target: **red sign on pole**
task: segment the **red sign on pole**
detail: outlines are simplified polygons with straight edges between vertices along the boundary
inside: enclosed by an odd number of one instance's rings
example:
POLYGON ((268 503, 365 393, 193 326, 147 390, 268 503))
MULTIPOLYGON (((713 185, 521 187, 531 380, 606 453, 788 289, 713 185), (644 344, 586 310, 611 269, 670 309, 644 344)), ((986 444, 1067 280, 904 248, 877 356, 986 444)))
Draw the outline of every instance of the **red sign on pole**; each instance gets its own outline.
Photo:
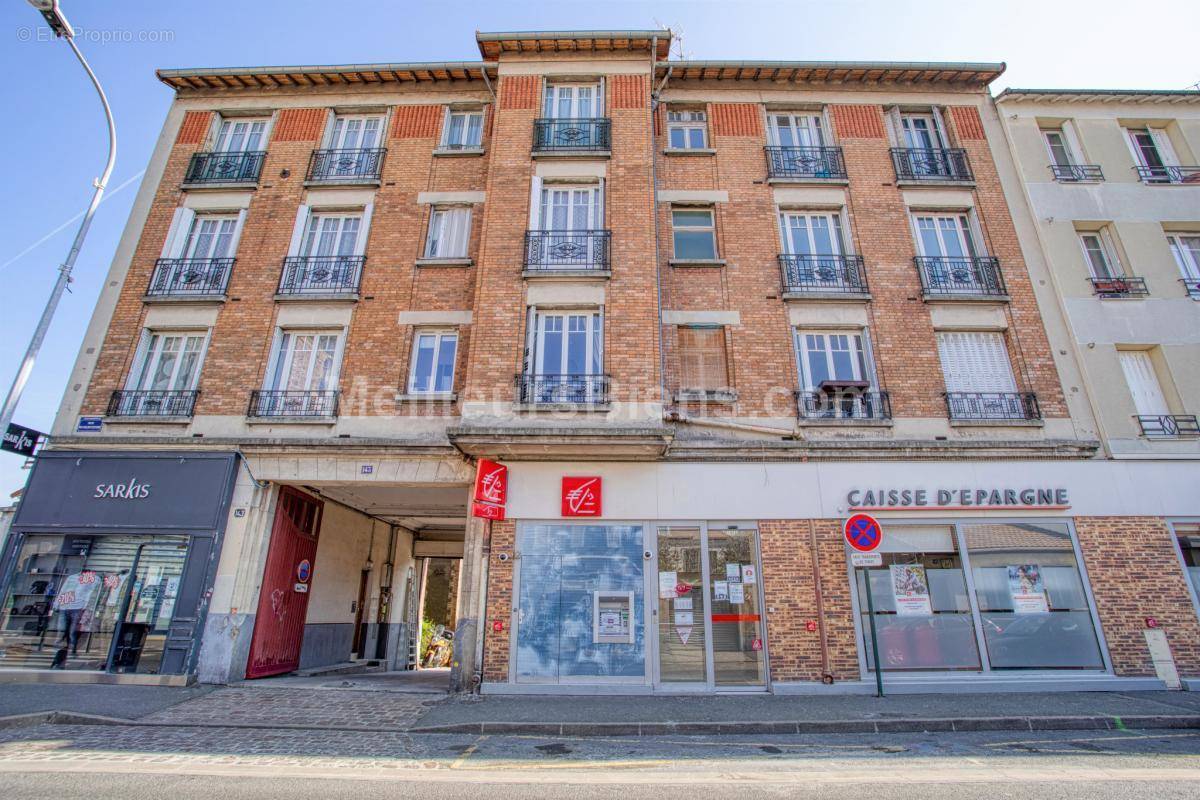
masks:
POLYGON ((844 523, 844 536, 849 545, 854 549, 860 552, 873 552, 882 542, 882 529, 877 520, 866 514, 855 514, 844 523))
POLYGON ((505 519, 505 506, 493 505, 476 501, 472 503, 472 516, 480 518, 499 521, 505 519))
POLYGON ((507 466, 487 460, 482 459, 478 462, 474 496, 474 500, 501 506, 506 504, 507 494, 507 466))
POLYGON ((602 483, 600 477, 583 477, 563 476, 562 481, 561 516, 601 516, 602 510, 602 483))

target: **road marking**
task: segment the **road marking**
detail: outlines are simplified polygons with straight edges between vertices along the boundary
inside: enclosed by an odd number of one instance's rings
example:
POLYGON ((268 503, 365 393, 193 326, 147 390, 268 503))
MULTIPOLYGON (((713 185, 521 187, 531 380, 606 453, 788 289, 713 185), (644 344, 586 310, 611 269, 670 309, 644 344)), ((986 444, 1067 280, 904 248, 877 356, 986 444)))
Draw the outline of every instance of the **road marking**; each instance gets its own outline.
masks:
POLYGON ((470 756, 475 753, 478 747, 484 740, 488 738, 488 735, 481 735, 465 748, 457 760, 451 763, 449 769, 460 769, 470 756))

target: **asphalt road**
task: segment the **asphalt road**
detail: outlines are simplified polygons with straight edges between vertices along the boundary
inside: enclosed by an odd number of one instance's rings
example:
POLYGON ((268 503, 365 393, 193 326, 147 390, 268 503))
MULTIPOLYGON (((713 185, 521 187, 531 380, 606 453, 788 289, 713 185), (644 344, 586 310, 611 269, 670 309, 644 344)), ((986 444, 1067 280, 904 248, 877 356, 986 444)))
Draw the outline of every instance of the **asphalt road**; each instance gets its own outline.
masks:
POLYGON ((601 738, 382 734, 304 730, 262 730, 165 727, 41 726, 0 732, 0 794, 5 800, 95 798, 198 800, 318 796, 325 800, 380 798, 523 800, 569 797, 573 800, 614 797, 695 800, 741 797, 800 797, 820 800, 918 798, 935 800, 1142 799, 1200 798, 1200 730, 822 736, 601 738))

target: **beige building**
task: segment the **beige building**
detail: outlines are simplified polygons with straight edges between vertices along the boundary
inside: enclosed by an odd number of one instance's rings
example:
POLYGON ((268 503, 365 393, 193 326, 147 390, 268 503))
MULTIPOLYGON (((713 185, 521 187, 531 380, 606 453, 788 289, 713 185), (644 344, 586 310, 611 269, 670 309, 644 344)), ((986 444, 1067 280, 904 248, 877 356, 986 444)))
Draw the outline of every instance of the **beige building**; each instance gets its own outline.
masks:
MULTIPOLYGON (((1054 90, 1007 89, 996 100, 1045 264, 1037 253, 1030 256, 1047 325, 1062 374, 1066 380, 1073 419, 1094 424, 1108 456, 1117 459, 1190 459, 1200 455, 1200 292, 1200 165, 1200 93, 1191 91, 1054 90)), ((1032 232, 1026 232, 1026 250, 1032 250, 1032 232)))

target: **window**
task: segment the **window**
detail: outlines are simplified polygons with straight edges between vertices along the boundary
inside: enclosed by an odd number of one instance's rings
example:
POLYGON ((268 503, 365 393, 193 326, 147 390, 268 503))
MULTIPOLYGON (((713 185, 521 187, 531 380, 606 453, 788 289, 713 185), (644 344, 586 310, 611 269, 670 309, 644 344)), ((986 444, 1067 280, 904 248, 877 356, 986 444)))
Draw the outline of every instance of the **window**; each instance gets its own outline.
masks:
POLYGON ((525 380, 521 389, 521 403, 591 403, 607 401, 607 386, 603 374, 603 350, 602 317, 599 311, 577 310, 573 311, 531 311, 525 362, 525 380))
POLYGON ((773 113, 768 115, 768 134, 770 145, 786 147, 825 147, 826 140, 821 114, 785 113, 773 113))
POLYGON ((905 113, 900 115, 900 123, 903 140, 903 147, 911 149, 925 150, 940 149, 946 147, 945 140, 940 123, 936 115, 932 114, 905 113))
POLYGON ((168 392, 194 390, 197 385, 206 345, 207 331, 173 332, 147 330, 144 335, 140 354, 127 386, 129 390, 168 392))
POLYGON ((597 230, 603 228, 603 203, 601 186, 597 184, 578 186, 555 184, 543 187, 541 191, 538 217, 535 223, 541 230, 564 231, 576 231, 597 230))
POLYGON ((840 215, 835 213, 824 213, 781 211, 779 215, 784 252, 789 255, 818 256, 842 255, 844 251, 840 215))
POLYGON ((1070 534, 1066 524, 964 524, 963 537, 967 548, 988 658, 992 669, 1102 669, 1104 664, 1070 534))
POLYGON ((1063 167, 1068 167, 1075 163, 1071 150, 1061 129, 1042 130, 1049 151, 1052 165, 1063 167))
POLYGON ((601 87, 596 84, 549 84, 545 87, 543 114, 545 118, 562 119, 589 119, 602 116, 602 96, 601 87))
POLYGON ((714 222, 712 209, 687 209, 677 208, 672 210, 674 257, 678 260, 715 260, 717 256, 714 222))
POLYGON ((483 110, 473 110, 467 111, 449 110, 445 120, 441 145, 443 149, 459 150, 464 149, 475 149, 481 147, 484 114, 483 110))
POLYGON ((729 389, 724 329, 720 327, 700 327, 682 326, 678 330, 680 373, 680 389, 684 391, 719 391, 729 389))
POLYGON ((951 393, 1016 393, 1016 386, 1003 335, 991 332, 939 332, 937 336, 939 353, 947 391, 951 393))
POLYGON ((706 112, 702 110, 668 110, 668 125, 669 147, 673 149, 702 149, 706 147, 706 112))
POLYGON ((362 214, 353 214, 315 213, 310 215, 301 243, 300 256, 309 257, 350 256, 358 254, 358 239, 362 222, 362 214))
POLYGON ((340 356, 341 338, 339 332, 327 331, 284 330, 280 333, 271 371, 266 389, 278 391, 309 392, 326 392, 336 389, 338 364, 340 356))
POLYGON ((1194 596, 1200 596, 1200 525, 1191 524, 1187 525, 1175 524, 1174 529, 1186 572, 1189 577, 1194 596))
POLYGON ((232 257, 234 249, 239 218, 237 215, 199 215, 194 218, 190 229, 185 240, 181 257, 187 259, 215 259, 232 257))
POLYGON ((410 394, 436 393, 441 394, 452 392, 458 336, 452 331, 417 330, 415 333, 408 390, 410 394))
POLYGON ((1165 395, 1159 382, 1151 354, 1148 350, 1120 350, 1118 355, 1123 373, 1133 399, 1136 412, 1139 416, 1158 416, 1170 413, 1165 395))
POLYGON ((1109 233, 1105 230, 1078 234, 1091 275, 1098 279, 1106 279, 1115 277, 1125 274, 1116 255, 1116 250, 1109 233))
POLYGON ((800 362, 801 384, 806 392, 819 391, 824 383, 871 382, 864 349, 864 333, 844 331, 813 331, 799 330, 795 333, 800 362))
POLYGON ((212 150, 220 152, 238 152, 259 151, 265 149, 265 136, 268 120, 264 119, 253 119, 234 118, 220 120, 212 150))
POLYGON ((353 150, 360 149, 374 149, 380 147, 383 116, 351 115, 340 115, 335 117, 328 139, 327 149, 353 150))
POLYGON ((922 215, 914 218, 917 235, 917 242, 921 255, 927 258, 974 258, 978 253, 970 219, 965 213, 953 215, 922 215))
POLYGON ((1200 298, 1200 234, 1168 234, 1167 240, 1188 292, 1193 297, 1200 298))
POLYGON ((466 207, 453 207, 449 208, 434 208, 431 213, 425 257, 430 258, 463 258, 467 256, 470 231, 471 209, 466 207))

